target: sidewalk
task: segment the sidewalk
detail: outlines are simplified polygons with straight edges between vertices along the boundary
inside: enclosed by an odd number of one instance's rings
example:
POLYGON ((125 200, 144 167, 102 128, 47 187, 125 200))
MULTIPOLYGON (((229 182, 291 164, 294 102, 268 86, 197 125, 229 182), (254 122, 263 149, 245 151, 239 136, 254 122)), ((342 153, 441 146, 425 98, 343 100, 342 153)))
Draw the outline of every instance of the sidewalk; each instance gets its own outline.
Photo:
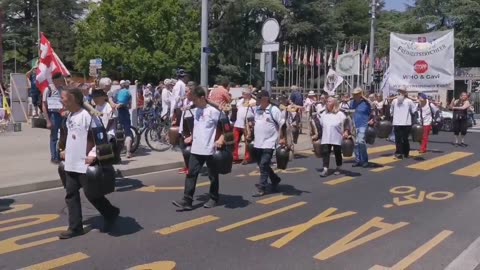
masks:
MULTIPOLYGON (((49 152, 49 131, 42 129, 32 129, 26 124, 22 124, 22 132, 9 132, 0 134, 0 196, 4 196, 58 187, 62 186, 57 171, 57 166, 50 163, 49 152)), ((140 174, 179 168, 183 166, 183 158, 180 152, 169 151, 163 152, 155 152, 150 150, 142 138, 141 146, 137 151, 132 159, 128 160, 123 157, 121 165, 115 165, 115 168, 120 171, 121 175, 125 177, 140 174)), ((294 149, 297 151, 311 149, 311 144, 307 134, 300 135, 299 142, 294 149)), ((304 133, 308 132, 304 127, 304 133)))

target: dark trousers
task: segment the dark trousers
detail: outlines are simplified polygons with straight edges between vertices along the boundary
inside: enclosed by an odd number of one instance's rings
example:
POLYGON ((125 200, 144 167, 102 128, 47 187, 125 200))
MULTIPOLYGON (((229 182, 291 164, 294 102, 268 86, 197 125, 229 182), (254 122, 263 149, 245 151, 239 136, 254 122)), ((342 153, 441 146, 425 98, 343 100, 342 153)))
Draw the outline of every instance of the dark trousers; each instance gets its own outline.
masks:
POLYGON ((185 199, 189 200, 193 200, 194 195, 197 182, 198 176, 202 168, 205 163, 207 164, 208 172, 208 176, 210 180, 210 188, 209 195, 212 200, 219 201, 219 174, 213 161, 213 157, 210 156, 191 154, 189 159, 189 163, 188 168, 189 170, 185 180, 185 184, 184 195, 185 199))
POLYGON ((396 150, 395 154, 400 155, 402 155, 406 157, 410 157, 409 156, 410 149, 409 136, 411 132, 411 126, 394 126, 395 139, 396 145, 396 150))
MULTIPOLYGON (((86 174, 82 174, 73 172, 66 172, 66 195, 65 200, 67 205, 69 218, 69 229, 74 231, 83 230, 82 213, 80 197, 80 188, 84 187, 87 182, 86 174)), ((86 195, 89 201, 100 213, 105 219, 109 219, 115 215, 116 209, 104 196, 96 198, 91 198, 86 195)))
POLYGON ((268 179, 270 178, 271 182, 279 179, 278 175, 276 174, 275 173, 271 167, 271 162, 274 151, 273 149, 261 149, 255 148, 255 155, 260 171, 260 180, 257 186, 260 189, 265 189, 268 185, 268 179))
POLYGON ((323 164, 323 168, 329 168, 330 161, 330 157, 333 147, 333 150, 335 157, 337 167, 343 166, 342 165, 342 150, 340 145, 324 144, 320 146, 322 147, 323 164))

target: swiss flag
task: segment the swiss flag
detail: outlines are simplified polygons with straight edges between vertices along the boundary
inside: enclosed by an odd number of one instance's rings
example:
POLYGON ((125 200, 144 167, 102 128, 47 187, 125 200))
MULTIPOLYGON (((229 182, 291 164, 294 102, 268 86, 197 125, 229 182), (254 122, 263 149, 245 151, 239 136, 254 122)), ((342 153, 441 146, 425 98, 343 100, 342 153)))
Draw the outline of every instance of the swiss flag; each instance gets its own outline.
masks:
POLYGON ((66 77, 70 76, 70 73, 54 51, 50 43, 43 33, 41 33, 40 53, 40 57, 37 70, 36 83, 38 87, 42 94, 48 87, 52 82, 52 77, 56 75, 60 74, 66 77))

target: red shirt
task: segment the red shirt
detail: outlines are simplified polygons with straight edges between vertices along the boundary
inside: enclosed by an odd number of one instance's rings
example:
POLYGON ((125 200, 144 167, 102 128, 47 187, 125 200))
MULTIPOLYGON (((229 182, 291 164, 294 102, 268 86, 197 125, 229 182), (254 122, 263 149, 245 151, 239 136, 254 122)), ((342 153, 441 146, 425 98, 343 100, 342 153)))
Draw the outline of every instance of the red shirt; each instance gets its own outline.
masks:
POLYGON ((221 86, 217 88, 213 89, 209 97, 209 100, 214 103, 221 106, 226 105, 231 103, 231 97, 227 89, 226 89, 222 86, 221 86))

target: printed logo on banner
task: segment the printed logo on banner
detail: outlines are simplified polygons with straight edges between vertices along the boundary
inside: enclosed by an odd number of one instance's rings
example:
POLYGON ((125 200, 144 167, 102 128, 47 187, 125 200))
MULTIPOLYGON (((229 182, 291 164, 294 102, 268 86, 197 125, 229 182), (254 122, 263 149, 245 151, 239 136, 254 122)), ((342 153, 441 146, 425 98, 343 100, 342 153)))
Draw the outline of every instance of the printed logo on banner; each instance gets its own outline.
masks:
POLYGON ((423 60, 418 60, 420 61, 415 62, 414 67, 415 72, 418 74, 425 74, 428 70, 429 66, 427 62, 423 60))

